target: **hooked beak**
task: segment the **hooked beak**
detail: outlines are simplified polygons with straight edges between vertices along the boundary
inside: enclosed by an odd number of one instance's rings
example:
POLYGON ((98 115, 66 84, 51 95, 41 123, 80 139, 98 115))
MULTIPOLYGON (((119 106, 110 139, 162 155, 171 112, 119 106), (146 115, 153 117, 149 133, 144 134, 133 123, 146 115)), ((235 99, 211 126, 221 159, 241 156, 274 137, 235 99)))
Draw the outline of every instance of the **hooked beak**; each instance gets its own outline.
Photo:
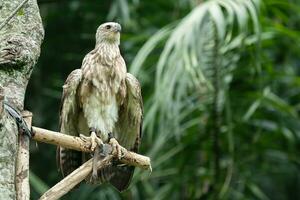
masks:
POLYGON ((121 32, 122 29, 120 24, 116 24, 116 26, 114 28, 114 32, 121 32))

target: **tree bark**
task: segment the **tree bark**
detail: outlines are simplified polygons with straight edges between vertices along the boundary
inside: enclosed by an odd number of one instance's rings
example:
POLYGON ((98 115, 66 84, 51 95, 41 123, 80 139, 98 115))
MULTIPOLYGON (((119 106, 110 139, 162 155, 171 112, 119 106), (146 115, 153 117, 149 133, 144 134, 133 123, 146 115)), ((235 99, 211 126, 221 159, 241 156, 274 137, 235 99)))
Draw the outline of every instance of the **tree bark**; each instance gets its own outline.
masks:
POLYGON ((4 199, 8 200, 12 199, 16 199, 15 180, 16 157, 18 145, 17 144, 17 139, 18 131, 14 119, 9 116, 10 115, 3 110, 2 98, 20 111, 22 111, 24 106, 24 100, 26 88, 33 68, 36 63, 40 53, 40 47, 44 36, 44 32, 38 6, 36 0, 28 0, 14 15, 10 20, 7 20, 20 4, 21 5, 25 0, 0 0, 0 23, 5 22, 5 25, 0 30, 0 199, 4 199))

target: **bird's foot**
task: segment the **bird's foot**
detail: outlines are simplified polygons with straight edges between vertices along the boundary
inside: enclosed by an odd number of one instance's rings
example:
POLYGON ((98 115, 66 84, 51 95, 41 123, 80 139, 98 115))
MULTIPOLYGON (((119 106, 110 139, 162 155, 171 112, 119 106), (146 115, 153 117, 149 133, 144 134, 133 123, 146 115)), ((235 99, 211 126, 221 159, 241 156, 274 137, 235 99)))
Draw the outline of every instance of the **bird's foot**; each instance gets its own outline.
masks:
POLYGON ((80 138, 85 141, 90 141, 91 145, 90 147, 91 151, 95 151, 95 150, 97 146, 101 146, 103 145, 103 141, 98 137, 97 136, 95 132, 93 131, 92 131, 89 137, 84 135, 80 134, 80 138))
POLYGON ((104 147, 105 145, 102 140, 102 139, 97 136, 96 131, 94 128, 91 128, 90 131, 90 136, 88 137, 84 135, 80 134, 80 138, 85 141, 90 141, 91 145, 90 148, 92 152, 93 150, 93 155, 92 172, 89 182, 94 184, 98 182, 99 179, 98 174, 97 165, 98 161, 99 161, 105 157, 104 147))
POLYGON ((112 150, 113 154, 117 154, 117 158, 120 160, 124 155, 124 154, 126 151, 126 149, 120 145, 116 139, 115 138, 111 138, 109 141, 109 143, 112 147, 112 150))
POLYGON ((90 183, 97 183, 98 177, 97 163, 100 159, 101 161, 100 150, 100 146, 96 146, 93 157, 92 169, 92 173, 90 177, 90 183))

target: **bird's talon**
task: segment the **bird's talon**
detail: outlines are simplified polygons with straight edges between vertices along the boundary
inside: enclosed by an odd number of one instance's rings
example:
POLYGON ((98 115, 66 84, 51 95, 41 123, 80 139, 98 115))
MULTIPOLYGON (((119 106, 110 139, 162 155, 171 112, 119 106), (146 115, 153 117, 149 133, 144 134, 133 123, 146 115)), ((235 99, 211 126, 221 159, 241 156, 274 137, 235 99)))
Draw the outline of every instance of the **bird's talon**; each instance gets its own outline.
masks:
POLYGON ((80 134, 80 138, 84 141, 86 141, 84 142, 90 141, 91 145, 90 146, 91 151, 94 151, 97 146, 101 146, 103 143, 101 139, 97 137, 96 133, 95 132, 91 132, 91 135, 89 137, 84 135, 80 134))
POLYGON ((120 159, 124 157, 125 155, 126 150, 127 149, 123 148, 121 150, 121 158, 120 159))
POLYGON ((79 134, 80 139, 84 141, 85 142, 87 142, 89 137, 86 136, 82 134, 79 134))
POLYGON ((90 139, 91 143, 91 150, 94 151, 97 145, 96 137, 97 139, 97 137, 95 132, 91 132, 90 138, 91 140, 90 139))
POLYGON ((113 149, 113 154, 116 154, 118 159, 120 160, 123 156, 124 158, 124 150, 125 150, 118 142, 115 138, 111 138, 109 142, 110 146, 111 145, 113 149))

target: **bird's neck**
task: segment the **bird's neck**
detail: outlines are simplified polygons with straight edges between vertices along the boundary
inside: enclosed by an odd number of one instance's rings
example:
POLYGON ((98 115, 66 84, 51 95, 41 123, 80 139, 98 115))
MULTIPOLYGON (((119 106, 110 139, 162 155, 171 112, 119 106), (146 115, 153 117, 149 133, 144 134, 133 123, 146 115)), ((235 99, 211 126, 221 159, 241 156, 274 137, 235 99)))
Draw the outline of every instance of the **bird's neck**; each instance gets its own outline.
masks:
POLYGON ((117 43, 106 42, 102 42, 97 44, 96 45, 95 49, 97 53, 97 54, 101 60, 102 61, 106 63, 111 63, 116 57, 120 55, 120 52, 119 47, 117 43))
POLYGON ((96 43, 95 50, 100 53, 100 52, 103 53, 113 53, 115 52, 120 53, 119 50, 119 46, 117 42, 113 42, 103 41, 104 42, 96 43))

